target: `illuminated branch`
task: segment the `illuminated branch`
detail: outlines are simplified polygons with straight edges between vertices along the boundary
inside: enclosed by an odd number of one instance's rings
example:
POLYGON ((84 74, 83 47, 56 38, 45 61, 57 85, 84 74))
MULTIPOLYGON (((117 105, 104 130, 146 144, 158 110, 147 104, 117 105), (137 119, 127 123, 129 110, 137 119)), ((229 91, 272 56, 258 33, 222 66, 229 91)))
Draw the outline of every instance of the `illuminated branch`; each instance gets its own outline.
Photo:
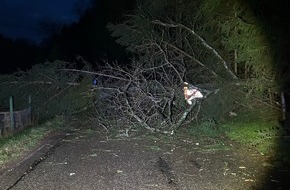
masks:
POLYGON ((210 51, 223 63, 223 67, 227 70, 233 79, 238 79, 237 77, 231 70, 228 66, 226 62, 218 52, 212 47, 199 35, 193 30, 188 27, 184 25, 179 23, 177 24, 171 24, 162 22, 159 20, 155 20, 151 22, 154 24, 155 24, 166 27, 175 28, 180 28, 184 29, 189 32, 196 38, 200 41, 202 45, 210 51))

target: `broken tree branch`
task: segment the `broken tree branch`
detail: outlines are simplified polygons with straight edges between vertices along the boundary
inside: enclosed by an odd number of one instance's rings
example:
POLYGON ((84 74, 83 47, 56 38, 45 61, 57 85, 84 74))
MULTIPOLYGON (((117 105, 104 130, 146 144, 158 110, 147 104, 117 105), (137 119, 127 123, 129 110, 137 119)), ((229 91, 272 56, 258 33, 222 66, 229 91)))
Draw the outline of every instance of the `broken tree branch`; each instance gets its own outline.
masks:
POLYGON ((155 20, 151 22, 154 24, 155 24, 166 27, 175 28, 180 28, 184 29, 189 32, 196 38, 200 41, 202 45, 210 51, 223 63, 223 67, 226 69, 233 79, 238 79, 237 77, 231 70, 226 62, 218 52, 211 46, 199 35, 192 29, 182 24, 178 23, 173 23, 175 24, 169 23, 165 23, 159 20, 155 20))

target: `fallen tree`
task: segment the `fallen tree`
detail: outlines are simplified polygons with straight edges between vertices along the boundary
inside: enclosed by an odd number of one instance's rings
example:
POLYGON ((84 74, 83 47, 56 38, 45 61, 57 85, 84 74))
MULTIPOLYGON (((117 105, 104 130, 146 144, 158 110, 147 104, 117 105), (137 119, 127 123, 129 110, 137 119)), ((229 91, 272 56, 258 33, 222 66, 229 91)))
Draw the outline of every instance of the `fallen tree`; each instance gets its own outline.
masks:
MULTIPOLYGON (((197 119, 201 107, 202 99, 194 99, 192 105, 187 105, 184 98, 183 87, 182 72, 178 72, 174 64, 169 63, 156 67, 151 64, 144 65, 137 61, 132 61, 131 67, 123 68, 117 65, 112 65, 108 64, 99 72, 95 72, 72 69, 68 69, 65 71, 80 72, 90 74, 95 76, 96 83, 92 89, 94 101, 92 120, 98 125, 104 127, 107 131, 111 128, 121 128, 124 132, 126 137, 132 126, 139 126, 153 132, 159 132, 172 134, 185 123, 190 120, 197 119), (189 113, 193 113, 191 117, 188 117, 189 113)), ((211 92, 216 92, 216 89, 208 89, 198 88, 204 95, 203 99, 206 99, 211 92)))

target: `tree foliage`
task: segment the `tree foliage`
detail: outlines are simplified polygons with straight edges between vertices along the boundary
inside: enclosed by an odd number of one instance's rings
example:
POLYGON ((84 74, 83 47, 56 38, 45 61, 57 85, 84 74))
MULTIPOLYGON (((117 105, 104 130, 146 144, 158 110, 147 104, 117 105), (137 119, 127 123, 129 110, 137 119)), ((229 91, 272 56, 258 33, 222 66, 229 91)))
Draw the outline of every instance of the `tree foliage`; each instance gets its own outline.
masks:
MULTIPOLYGON (((178 71, 182 71, 182 79, 190 82, 194 84, 200 84, 209 83, 213 85, 218 85, 222 90, 231 89, 234 91, 215 97, 218 99, 213 102, 220 102, 223 106, 217 104, 205 106, 203 108, 205 116, 211 110, 217 113, 222 106, 224 113, 219 118, 223 118, 231 111, 244 111, 264 109, 273 110, 268 112, 270 117, 274 116, 279 108, 276 103, 278 94, 278 85, 275 83, 276 75, 273 69, 273 51, 264 33, 265 28, 250 10, 247 4, 238 0, 232 1, 224 0, 216 1, 212 0, 200 1, 173 0, 169 1, 154 1, 148 0, 139 2, 139 8, 134 14, 127 17, 126 21, 120 24, 111 24, 107 27, 112 31, 113 36, 118 38, 117 42, 126 47, 130 51, 134 52, 144 63, 153 62, 158 66, 168 63, 172 63, 178 71)), ((259 115, 264 118, 264 113, 259 115)))
MULTIPOLYGON (((81 73, 75 73, 67 72, 66 69, 74 67, 71 63, 58 61, 52 62, 54 63, 48 62, 41 64, 35 65, 29 70, 25 72, 20 71, 11 75, 0 75, 0 85, 1 89, 0 98, 0 104, 3 112, 9 110, 9 95, 14 97, 15 110, 20 110, 28 107, 28 97, 31 96, 31 100, 32 114, 35 120, 41 122, 54 117, 57 115, 65 115, 67 116, 79 113, 86 110, 92 101, 90 94, 90 90, 92 78, 81 73)), ((89 70, 88 64, 84 69, 89 70)))

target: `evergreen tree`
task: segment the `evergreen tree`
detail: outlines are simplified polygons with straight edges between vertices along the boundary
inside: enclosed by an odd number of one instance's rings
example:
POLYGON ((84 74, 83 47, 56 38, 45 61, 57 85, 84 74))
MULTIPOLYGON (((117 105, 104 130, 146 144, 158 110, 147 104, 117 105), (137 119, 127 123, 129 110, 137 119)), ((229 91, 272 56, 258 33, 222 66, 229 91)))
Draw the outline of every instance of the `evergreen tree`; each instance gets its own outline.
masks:
POLYGON ((204 104, 203 111, 208 117, 215 117, 224 118, 230 111, 244 111, 249 113, 254 117, 259 116, 264 119, 266 113, 268 119, 276 115, 276 111, 280 109, 276 104, 278 92, 278 87, 275 81, 276 77, 273 67, 273 59, 272 50, 265 36, 263 26, 251 11, 246 3, 236 0, 232 1, 226 0, 206 0, 202 1, 172 0, 168 1, 160 0, 148 0, 139 2, 139 9, 124 22, 116 25, 109 25, 112 35, 118 38, 117 42, 127 47, 127 49, 135 53, 140 56, 140 60, 145 64, 149 63, 158 66, 170 63, 169 64, 182 74, 181 78, 194 84, 209 83, 219 86, 222 90, 215 99, 204 104), (257 110, 257 116, 251 113, 257 110), (261 110, 267 110, 267 113, 264 112, 261 110))
POLYGON ((206 0, 201 6, 201 21, 203 26, 201 29, 206 38, 211 40, 215 47, 221 47, 222 50, 238 78, 242 88, 251 105, 256 105, 258 104, 266 109, 270 115, 275 114, 279 108, 276 103, 279 97, 279 87, 277 83, 277 73, 274 66, 275 62, 274 58, 275 50, 271 47, 271 42, 266 34, 268 33, 270 28, 266 27, 262 20, 258 19, 250 5, 252 5, 244 1, 236 0, 232 1, 226 0, 214 1, 216 0, 206 0), (207 31, 215 31, 216 31, 210 33, 207 31), (272 112, 268 110, 274 110, 272 112))

